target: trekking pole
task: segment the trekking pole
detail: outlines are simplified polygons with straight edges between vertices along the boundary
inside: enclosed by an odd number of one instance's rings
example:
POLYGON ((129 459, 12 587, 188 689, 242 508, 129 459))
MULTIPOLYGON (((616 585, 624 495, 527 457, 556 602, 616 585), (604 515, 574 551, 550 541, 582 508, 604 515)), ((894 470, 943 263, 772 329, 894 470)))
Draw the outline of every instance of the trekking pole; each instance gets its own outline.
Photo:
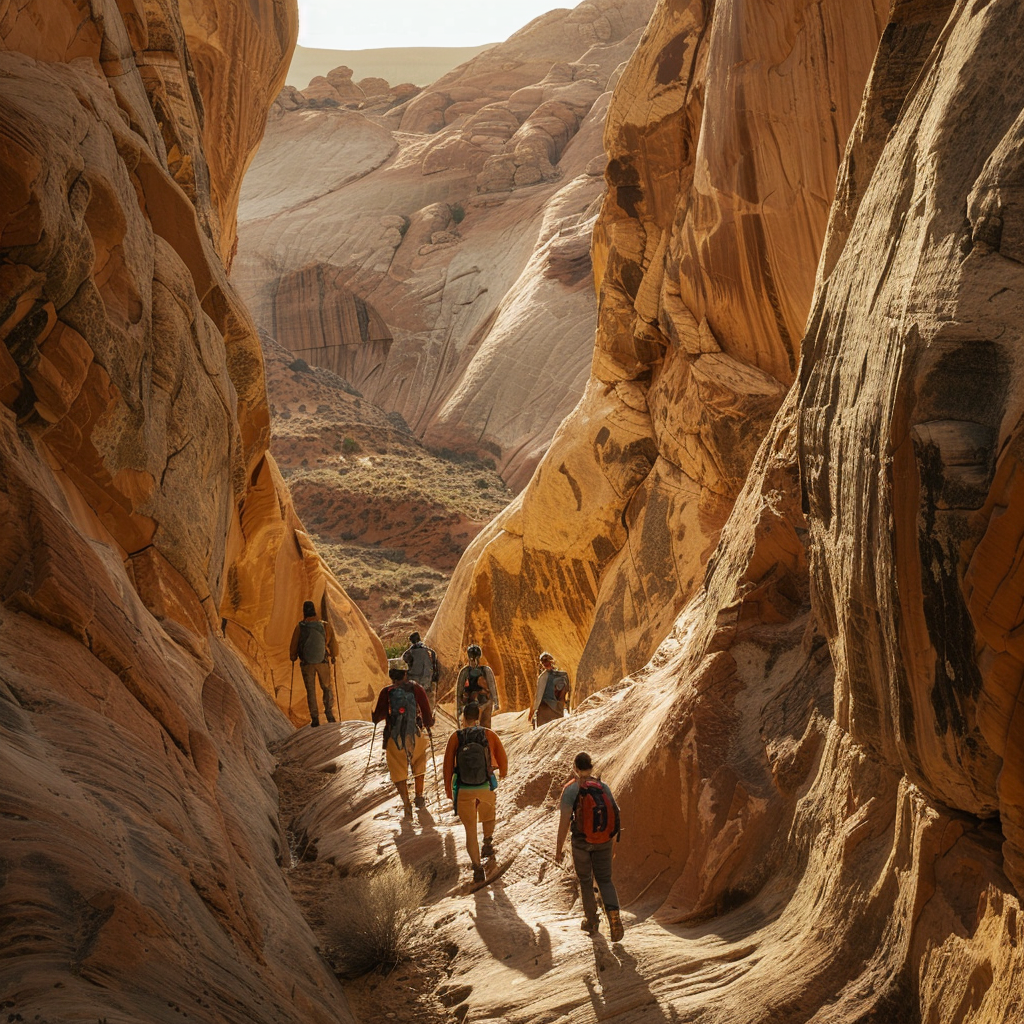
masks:
POLYGON ((293 700, 294 679, 295 665, 295 661, 291 660, 291 676, 290 681, 289 702, 288 709, 289 717, 291 717, 293 700))
POLYGON ((332 658, 332 668, 334 685, 335 707, 338 720, 341 721, 340 702, 337 679, 337 658, 332 658))
POLYGON ((371 739, 371 743, 369 747, 369 751, 366 766, 364 769, 364 776, 368 772, 373 753, 377 724, 379 723, 374 723, 373 735, 371 739))
POLYGON ((433 768, 435 795, 439 815, 441 812, 441 804, 440 800, 437 773, 436 756, 433 743, 432 732, 428 729, 428 735, 431 751, 431 759, 433 768))

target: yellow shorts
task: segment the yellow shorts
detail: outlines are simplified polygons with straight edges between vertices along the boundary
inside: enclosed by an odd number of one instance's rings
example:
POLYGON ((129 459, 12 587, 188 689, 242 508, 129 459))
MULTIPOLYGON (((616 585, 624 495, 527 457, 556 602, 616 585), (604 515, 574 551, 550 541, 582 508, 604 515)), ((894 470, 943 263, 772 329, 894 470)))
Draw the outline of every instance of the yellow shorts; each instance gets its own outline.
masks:
POLYGON ((411 736, 406 737, 406 747, 400 747, 395 740, 389 739, 385 748, 387 764, 392 782, 401 782, 407 780, 409 773, 409 761, 412 765, 412 775, 421 776, 426 774, 427 737, 425 732, 421 732, 415 739, 411 736))

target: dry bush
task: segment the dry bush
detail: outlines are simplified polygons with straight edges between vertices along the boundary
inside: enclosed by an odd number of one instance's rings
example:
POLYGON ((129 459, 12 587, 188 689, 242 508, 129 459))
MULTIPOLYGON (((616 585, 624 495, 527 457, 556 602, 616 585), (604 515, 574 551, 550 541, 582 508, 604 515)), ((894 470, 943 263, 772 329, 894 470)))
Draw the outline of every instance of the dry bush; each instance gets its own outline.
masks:
POLYGON ((415 935, 415 922, 428 888, 427 882, 417 870, 406 867, 396 858, 373 874, 350 877, 342 880, 339 893, 330 903, 325 912, 325 929, 337 970, 345 976, 356 977, 374 970, 388 970, 410 955, 415 935))

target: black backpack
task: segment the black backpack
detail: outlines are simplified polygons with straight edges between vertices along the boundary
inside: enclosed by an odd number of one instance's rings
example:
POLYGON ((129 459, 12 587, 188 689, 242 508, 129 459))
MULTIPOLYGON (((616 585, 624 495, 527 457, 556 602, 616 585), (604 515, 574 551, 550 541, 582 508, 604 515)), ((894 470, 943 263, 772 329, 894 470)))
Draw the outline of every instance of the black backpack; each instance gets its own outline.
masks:
POLYGON ((463 686, 463 703, 477 700, 477 694, 482 693, 489 698, 489 690, 486 684, 486 675, 483 667, 475 666, 469 666, 467 676, 463 686))
POLYGON ((399 747, 406 746, 407 736, 417 736, 417 715, 418 709, 415 694, 411 685, 396 684, 390 689, 388 701, 389 705, 387 724, 389 738, 394 739, 399 747))
POLYGON ((458 730, 458 746, 456 752, 456 770, 460 786, 481 786, 489 783, 491 774, 490 749, 484 728, 478 726, 458 730))
POLYGON ((326 659, 327 648, 325 627, 322 621, 300 621, 300 634, 298 644, 298 654, 301 661, 306 664, 322 664, 326 659))

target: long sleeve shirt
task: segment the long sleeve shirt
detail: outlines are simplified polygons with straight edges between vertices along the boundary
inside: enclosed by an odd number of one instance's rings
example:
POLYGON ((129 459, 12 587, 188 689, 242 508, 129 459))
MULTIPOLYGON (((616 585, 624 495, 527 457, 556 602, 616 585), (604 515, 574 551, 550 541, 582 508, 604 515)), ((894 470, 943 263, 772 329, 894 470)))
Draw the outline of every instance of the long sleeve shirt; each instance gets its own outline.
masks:
MULTIPOLYGON (((434 718, 427 695, 420 685, 413 683, 412 688, 418 710, 418 718, 428 730, 434 727, 434 718)), ((371 717, 372 723, 386 722, 390 711, 390 693, 399 684, 392 684, 383 688, 380 693, 371 717)))
MULTIPOLYGON (((496 770, 502 779, 508 773, 508 761, 507 754, 497 734, 489 729, 484 729, 490 752, 492 770, 496 770)), ((452 798, 452 782, 455 770, 456 760, 456 754, 459 744, 459 733, 463 730, 458 730, 449 737, 444 757, 444 766, 443 770, 446 795, 452 798)))
MULTIPOLYGON (((337 656, 337 640, 330 622, 326 620, 311 619, 306 621, 322 621, 325 631, 326 652, 328 657, 334 660, 337 656)), ((298 651, 301 631, 301 623, 297 623, 290 640, 289 656, 291 661, 296 661, 299 655, 298 651)))

